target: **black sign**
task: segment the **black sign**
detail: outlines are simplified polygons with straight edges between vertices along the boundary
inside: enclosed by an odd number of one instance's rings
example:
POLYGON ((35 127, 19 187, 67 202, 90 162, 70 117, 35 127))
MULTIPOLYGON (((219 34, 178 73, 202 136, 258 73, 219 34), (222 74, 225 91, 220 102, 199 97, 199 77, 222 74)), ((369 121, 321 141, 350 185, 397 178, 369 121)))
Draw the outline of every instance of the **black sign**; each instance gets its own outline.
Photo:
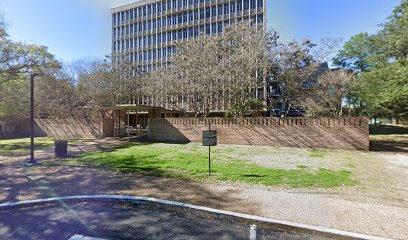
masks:
POLYGON ((207 131, 203 131, 203 146, 217 146, 217 131, 215 130, 211 130, 207 131))

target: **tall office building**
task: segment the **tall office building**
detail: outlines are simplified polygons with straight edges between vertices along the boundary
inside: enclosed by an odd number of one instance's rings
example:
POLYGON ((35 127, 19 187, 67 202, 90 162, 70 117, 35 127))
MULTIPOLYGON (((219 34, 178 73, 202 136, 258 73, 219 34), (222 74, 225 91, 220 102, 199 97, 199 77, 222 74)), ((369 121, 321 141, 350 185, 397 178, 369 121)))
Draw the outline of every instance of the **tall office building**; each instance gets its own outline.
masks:
POLYGON ((138 67, 141 71, 150 72, 169 63, 171 55, 176 51, 174 45, 175 41, 187 41, 192 38, 200 36, 202 34, 209 35, 221 34, 225 26, 243 21, 251 21, 259 27, 265 28, 265 0, 142 0, 134 3, 112 9, 112 56, 116 55, 125 56, 126 60, 138 67))

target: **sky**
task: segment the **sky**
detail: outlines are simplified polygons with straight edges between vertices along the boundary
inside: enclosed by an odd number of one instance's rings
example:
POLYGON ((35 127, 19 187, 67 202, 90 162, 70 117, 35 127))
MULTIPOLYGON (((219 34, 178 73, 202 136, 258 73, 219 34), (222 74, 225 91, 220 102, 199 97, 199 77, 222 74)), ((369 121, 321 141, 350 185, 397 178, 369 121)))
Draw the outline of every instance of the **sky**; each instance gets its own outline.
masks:
MULTIPOLYGON (((136 0, 0 0, 0 13, 8 24, 8 33, 13 40, 48 46, 51 53, 55 54, 57 59, 67 62, 69 61, 91 57, 101 58, 110 53, 111 45, 111 8, 132 2, 136 0)), ((314 42, 318 42, 322 38, 332 37, 347 40, 352 36, 361 32, 375 33, 379 26, 391 13, 394 7, 399 4, 401 0, 266 0, 267 4, 267 29, 273 29, 279 33, 282 41, 310 39, 314 42)))

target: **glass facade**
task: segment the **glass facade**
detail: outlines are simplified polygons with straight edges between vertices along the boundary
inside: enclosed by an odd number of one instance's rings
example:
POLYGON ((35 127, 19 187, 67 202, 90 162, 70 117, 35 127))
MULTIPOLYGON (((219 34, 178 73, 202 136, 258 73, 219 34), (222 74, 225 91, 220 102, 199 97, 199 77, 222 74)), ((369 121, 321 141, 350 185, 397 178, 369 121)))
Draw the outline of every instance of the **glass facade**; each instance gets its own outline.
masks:
POLYGON ((151 0, 145 0, 129 5, 113 9, 112 18, 112 55, 125 55, 128 60, 145 71, 152 71, 160 67, 166 66, 170 60, 171 55, 175 53, 175 41, 187 41, 192 38, 198 37, 201 34, 210 35, 221 34, 225 26, 242 21, 251 21, 258 27, 265 27, 264 8, 266 0, 151 0))

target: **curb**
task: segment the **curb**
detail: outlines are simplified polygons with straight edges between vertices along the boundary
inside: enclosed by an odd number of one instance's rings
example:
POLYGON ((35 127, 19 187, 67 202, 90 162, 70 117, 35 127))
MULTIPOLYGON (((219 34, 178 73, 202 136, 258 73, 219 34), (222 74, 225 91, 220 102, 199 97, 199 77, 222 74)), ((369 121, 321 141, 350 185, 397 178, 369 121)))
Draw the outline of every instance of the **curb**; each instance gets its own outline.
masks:
POLYGON ((250 224, 256 224, 289 231, 326 237, 336 239, 359 239, 382 240, 389 239, 385 238, 379 237, 356 233, 315 226, 268 218, 233 212, 194 205, 178 202, 153 198, 119 195, 79 195, 75 196, 59 197, 34 200, 15 202, 0 204, 0 211, 18 208, 30 207, 38 205, 55 203, 70 202, 128 202, 134 204, 146 204, 158 205, 195 211, 204 214, 211 214, 223 218, 228 218, 242 222, 247 222, 250 224))

